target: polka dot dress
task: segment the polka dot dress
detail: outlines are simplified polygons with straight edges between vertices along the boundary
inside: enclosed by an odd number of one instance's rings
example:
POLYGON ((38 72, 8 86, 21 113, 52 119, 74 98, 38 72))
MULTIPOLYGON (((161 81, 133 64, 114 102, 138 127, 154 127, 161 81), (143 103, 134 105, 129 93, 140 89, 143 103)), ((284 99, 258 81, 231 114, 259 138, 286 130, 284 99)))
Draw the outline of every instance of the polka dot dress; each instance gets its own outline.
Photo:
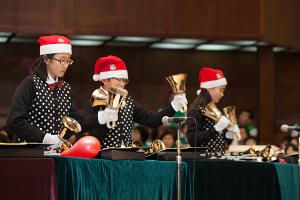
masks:
POLYGON ((130 97, 126 97, 124 101, 125 101, 125 106, 119 110, 118 122, 117 120, 116 125, 113 129, 110 129, 108 134, 106 138, 103 141, 103 147, 121 147, 122 141, 124 145, 128 147, 131 146, 131 141, 132 143, 131 137, 131 133, 133 122, 133 111, 134 107, 132 98, 130 97))
POLYGON ((62 126, 62 117, 69 114, 69 110, 71 106, 72 101, 71 100, 71 87, 65 81, 62 88, 56 88, 56 93, 50 90, 47 83, 41 80, 38 76, 34 75, 33 78, 33 83, 34 87, 35 97, 29 111, 28 117, 28 121, 30 124, 35 126, 46 133, 57 134, 62 126))
MULTIPOLYGON (((201 144, 200 146, 204 146, 208 147, 208 152, 220 153, 222 154, 224 153, 224 149, 225 141, 224 137, 222 133, 218 134, 217 134, 207 142, 201 144)), ((201 124, 204 129, 204 130, 208 130, 214 126, 215 124, 215 122, 211 119, 207 117, 204 116, 202 121, 201 124)), ((200 112, 203 113, 203 109, 204 108, 200 107, 200 112)))
POLYGON ((103 148, 110 147, 121 147, 122 141, 126 147, 131 146, 132 141, 131 136, 132 129, 133 123, 133 114, 134 106, 133 101, 131 97, 126 97, 124 101, 126 103, 124 107, 119 110, 118 119, 114 128, 109 130, 108 136, 103 140, 103 148))

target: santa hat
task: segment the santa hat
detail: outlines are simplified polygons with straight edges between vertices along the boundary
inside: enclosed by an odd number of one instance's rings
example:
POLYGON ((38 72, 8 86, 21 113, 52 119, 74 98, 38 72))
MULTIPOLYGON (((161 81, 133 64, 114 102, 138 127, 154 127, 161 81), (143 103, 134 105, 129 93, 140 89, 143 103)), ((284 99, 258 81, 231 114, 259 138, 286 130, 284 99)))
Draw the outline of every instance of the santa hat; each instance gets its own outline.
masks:
POLYGON ((56 35, 52 35, 50 36, 46 36, 40 37, 38 41, 40 44, 40 55, 52 54, 61 53, 67 53, 72 54, 71 43, 69 39, 64 36, 56 35))
POLYGON ((106 57, 102 57, 97 60, 95 65, 94 70, 93 80, 95 81, 99 81, 104 79, 113 78, 121 78, 128 79, 128 73, 124 61, 119 58, 115 56, 110 55, 106 57))
POLYGON ((227 85, 227 82, 222 71, 218 69, 204 67, 203 69, 202 67, 199 73, 200 90, 198 91, 197 92, 198 96, 200 94, 201 88, 203 88, 207 89, 216 87, 221 86, 227 85))

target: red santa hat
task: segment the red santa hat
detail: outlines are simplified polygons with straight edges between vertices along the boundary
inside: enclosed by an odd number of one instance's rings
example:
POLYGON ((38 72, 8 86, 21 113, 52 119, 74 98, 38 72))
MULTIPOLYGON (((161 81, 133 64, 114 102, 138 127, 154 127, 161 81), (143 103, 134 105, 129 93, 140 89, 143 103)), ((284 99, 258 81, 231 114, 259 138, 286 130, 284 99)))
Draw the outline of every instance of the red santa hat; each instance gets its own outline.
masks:
POLYGON ((199 75, 200 89, 203 88, 207 89, 216 87, 221 86, 227 85, 227 82, 222 71, 218 69, 203 67, 205 68, 201 68, 199 75))
POLYGON ((52 54, 61 53, 67 53, 72 54, 71 43, 71 41, 67 38, 64 36, 56 35, 52 35, 50 36, 46 36, 40 37, 38 41, 40 44, 40 55, 52 54))
POLYGON ((97 60, 95 65, 94 70, 93 80, 95 81, 99 81, 104 79, 113 78, 121 78, 128 79, 128 73, 126 67, 126 66, 123 60, 115 56, 111 55, 110 55, 106 57, 102 57, 97 60))

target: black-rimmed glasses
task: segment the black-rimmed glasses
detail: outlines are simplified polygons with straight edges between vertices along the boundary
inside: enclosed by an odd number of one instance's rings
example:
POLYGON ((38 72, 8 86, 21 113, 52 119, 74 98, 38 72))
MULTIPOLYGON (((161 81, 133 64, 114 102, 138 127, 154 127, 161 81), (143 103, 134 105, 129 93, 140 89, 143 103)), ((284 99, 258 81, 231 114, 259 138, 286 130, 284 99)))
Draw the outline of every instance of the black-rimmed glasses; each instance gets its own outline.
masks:
POLYGON ((73 64, 73 60, 72 59, 66 60, 59 60, 53 57, 50 59, 53 59, 57 61, 62 65, 67 65, 65 64, 69 65, 72 65, 73 64))

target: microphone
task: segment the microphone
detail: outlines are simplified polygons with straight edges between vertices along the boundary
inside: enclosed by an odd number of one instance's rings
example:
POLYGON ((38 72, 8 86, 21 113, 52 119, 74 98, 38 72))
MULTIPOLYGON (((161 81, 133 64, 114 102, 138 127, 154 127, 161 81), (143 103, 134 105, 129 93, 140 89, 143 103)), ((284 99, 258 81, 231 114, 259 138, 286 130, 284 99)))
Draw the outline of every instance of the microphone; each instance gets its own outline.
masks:
POLYGON ((300 132, 300 127, 294 126, 289 126, 285 124, 281 125, 281 131, 283 132, 287 132, 295 130, 296 131, 300 132))
POLYGON ((179 123, 184 121, 188 119, 188 117, 172 117, 164 116, 162 119, 162 123, 164 124, 168 124, 172 122, 179 123))

